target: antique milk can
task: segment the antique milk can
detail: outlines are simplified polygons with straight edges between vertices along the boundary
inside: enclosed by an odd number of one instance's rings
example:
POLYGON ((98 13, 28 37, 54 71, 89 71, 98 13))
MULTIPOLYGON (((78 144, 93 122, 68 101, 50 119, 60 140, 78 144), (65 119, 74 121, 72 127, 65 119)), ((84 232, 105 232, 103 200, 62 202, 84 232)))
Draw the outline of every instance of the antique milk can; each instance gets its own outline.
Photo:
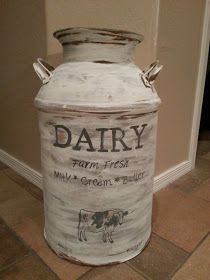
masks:
POLYGON ((96 265, 123 262, 134 257, 142 251, 148 241, 151 231, 151 219, 153 188, 154 160, 156 136, 157 112, 160 100, 153 86, 154 81, 162 67, 156 61, 143 71, 134 64, 132 56, 135 46, 143 40, 143 36, 136 33, 109 29, 87 28, 69 28, 53 33, 63 46, 64 56, 64 62, 55 69, 40 58, 34 65, 34 69, 44 84, 35 99, 35 104, 39 112, 39 123, 41 139, 41 157, 43 176, 45 223, 44 235, 50 247, 61 257, 87 264, 96 265))

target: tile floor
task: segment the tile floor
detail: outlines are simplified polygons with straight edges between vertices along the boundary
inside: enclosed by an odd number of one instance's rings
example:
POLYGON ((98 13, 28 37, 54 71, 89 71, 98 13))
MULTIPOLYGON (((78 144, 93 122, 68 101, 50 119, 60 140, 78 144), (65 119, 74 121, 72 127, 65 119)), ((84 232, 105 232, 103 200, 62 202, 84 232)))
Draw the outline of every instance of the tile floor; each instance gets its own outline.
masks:
POLYGON ((57 257, 48 247, 43 238, 43 203, 42 192, 35 186, 17 174, 11 169, 0 163, 0 280, 51 280, 55 279, 70 280, 78 279, 83 280, 101 280, 105 279, 114 280, 164 280, 168 279, 177 280, 210 280, 210 141, 203 140, 199 142, 196 168, 192 171, 167 187, 154 195, 153 214, 153 231, 150 243, 140 255, 126 263, 113 266, 97 267, 81 266, 70 263, 57 257))

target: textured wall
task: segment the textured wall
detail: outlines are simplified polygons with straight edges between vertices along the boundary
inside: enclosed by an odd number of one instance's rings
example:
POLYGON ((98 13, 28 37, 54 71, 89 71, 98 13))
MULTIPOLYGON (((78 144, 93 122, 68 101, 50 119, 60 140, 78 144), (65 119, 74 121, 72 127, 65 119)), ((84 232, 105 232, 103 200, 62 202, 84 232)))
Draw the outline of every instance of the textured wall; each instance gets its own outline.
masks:
POLYGON ((45 56, 46 51, 45 34, 45 12, 42 0, 23 0, 15 1, 9 0, 7 1, 1 1, 0 8, 0 29, 1 37, 0 54, 1 58, 0 69, 0 86, 1 90, 0 99, 0 129, 1 133, 0 142, 0 148, 34 168, 40 171, 39 138, 37 120, 37 114, 33 104, 33 100, 40 86, 40 82, 35 76, 31 65, 37 56, 45 56))

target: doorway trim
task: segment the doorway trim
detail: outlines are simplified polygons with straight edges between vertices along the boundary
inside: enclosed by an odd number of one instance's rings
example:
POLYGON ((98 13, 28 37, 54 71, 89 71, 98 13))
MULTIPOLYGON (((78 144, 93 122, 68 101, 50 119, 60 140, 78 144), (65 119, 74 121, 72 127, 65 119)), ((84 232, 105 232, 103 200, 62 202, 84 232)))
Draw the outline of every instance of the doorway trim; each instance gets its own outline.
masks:
POLYGON ((205 82, 207 66, 209 46, 210 40, 210 0, 206 0, 205 3, 205 7, 203 21, 202 33, 201 38, 200 55, 198 69, 197 80, 196 84, 195 101, 194 105, 192 125, 190 141, 189 152, 189 160, 191 163, 191 168, 192 170, 195 166, 196 154, 197 150, 198 138, 202 106, 203 98, 205 82))

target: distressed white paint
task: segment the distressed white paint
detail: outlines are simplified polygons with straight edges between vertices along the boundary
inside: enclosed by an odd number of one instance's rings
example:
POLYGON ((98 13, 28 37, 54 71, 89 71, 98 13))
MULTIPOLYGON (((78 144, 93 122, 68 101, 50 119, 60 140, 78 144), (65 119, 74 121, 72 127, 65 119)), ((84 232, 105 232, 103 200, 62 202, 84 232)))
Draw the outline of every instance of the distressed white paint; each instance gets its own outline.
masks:
MULTIPOLYGON (((79 28, 65 31, 65 43, 76 42, 73 46, 65 45, 65 62, 54 70, 50 81, 42 87, 34 103, 39 109, 39 113, 41 140, 41 153, 44 184, 45 216, 45 238, 54 251, 59 255, 66 258, 89 264, 98 265, 116 262, 123 262, 135 256, 143 249, 149 238, 151 230, 151 218, 156 130, 157 115, 156 111, 160 102, 155 90, 151 84, 157 75, 157 67, 152 66, 150 71, 143 72, 132 63, 131 49, 143 38, 137 34, 118 32, 109 30, 85 29, 79 28), (103 64, 104 60, 115 63, 103 64), (102 136, 101 128, 105 129, 102 136), (120 165, 121 160, 125 166, 120 165), (138 135, 133 127, 137 129, 138 135), (85 131, 87 135, 81 134, 85 131)), ((62 31, 55 34, 62 35, 62 31)))

